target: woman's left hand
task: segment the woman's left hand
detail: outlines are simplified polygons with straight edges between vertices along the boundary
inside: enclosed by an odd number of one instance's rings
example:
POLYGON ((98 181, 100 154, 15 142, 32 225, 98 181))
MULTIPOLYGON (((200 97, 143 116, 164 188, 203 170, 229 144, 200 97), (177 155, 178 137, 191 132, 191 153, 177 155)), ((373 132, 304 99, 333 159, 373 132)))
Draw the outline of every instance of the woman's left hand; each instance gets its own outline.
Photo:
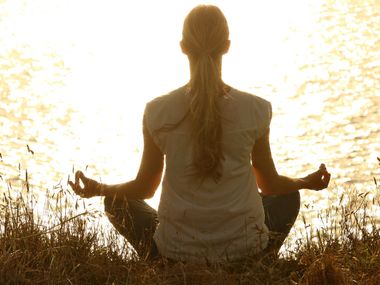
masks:
POLYGON ((305 180, 306 189, 317 190, 321 190, 327 188, 331 177, 331 175, 327 170, 325 165, 321 164, 318 171, 312 173, 303 178, 304 182, 305 180))
POLYGON ((102 192, 102 184, 96 181, 85 176, 82 171, 77 171, 75 174, 75 182, 73 182, 69 180, 68 183, 75 193, 83 198, 90 198, 96 196, 100 196, 102 192), (84 187, 81 186, 81 182, 82 183, 84 187))

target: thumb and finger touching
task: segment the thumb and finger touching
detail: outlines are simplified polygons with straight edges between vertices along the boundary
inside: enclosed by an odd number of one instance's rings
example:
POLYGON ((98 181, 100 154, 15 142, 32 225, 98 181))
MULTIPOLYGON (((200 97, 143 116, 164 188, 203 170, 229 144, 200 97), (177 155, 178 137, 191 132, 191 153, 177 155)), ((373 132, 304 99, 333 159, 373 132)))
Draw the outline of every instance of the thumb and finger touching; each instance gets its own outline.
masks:
POLYGON ((327 188, 328 185, 331 177, 331 175, 327 170, 325 165, 321 164, 318 170, 312 173, 306 177, 307 180, 309 185, 309 189, 317 190, 321 190, 327 188))
POLYGON ((68 182, 73 191, 77 194, 81 196, 84 194, 85 190, 87 185, 88 179, 83 173, 82 171, 77 171, 75 174, 75 178, 74 182, 70 181, 68 182), (82 188, 81 183, 82 181, 83 186, 82 188))

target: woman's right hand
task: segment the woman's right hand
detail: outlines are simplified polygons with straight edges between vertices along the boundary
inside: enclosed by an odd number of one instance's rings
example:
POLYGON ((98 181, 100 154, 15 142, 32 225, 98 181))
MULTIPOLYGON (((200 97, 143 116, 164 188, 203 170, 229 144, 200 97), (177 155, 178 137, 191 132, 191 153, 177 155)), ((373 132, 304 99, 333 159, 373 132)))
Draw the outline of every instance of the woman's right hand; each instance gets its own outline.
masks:
POLYGON ((102 193, 102 184, 101 184, 95 180, 89 178, 84 175, 82 171, 77 171, 75 174, 75 181, 73 182, 69 180, 68 183, 76 194, 83 198, 90 198, 96 196, 100 196, 102 193), (82 182, 83 186, 82 188, 81 184, 82 182))
POLYGON ((331 175, 327 170, 325 164, 321 164, 318 171, 312 173, 303 178, 303 179, 305 183, 305 187, 306 189, 315 190, 321 190, 327 188, 331 177, 331 175))

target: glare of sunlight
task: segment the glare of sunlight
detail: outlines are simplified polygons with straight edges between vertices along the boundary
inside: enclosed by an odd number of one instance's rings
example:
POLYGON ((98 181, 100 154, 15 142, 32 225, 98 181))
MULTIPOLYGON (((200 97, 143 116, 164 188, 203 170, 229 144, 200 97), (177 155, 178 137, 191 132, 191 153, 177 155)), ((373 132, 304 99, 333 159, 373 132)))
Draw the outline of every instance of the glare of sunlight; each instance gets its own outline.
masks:
MULTIPOLYGON (((21 45, 29 45, 30 53, 37 52, 48 56, 56 53, 63 59, 61 64, 70 71, 65 77, 65 86, 59 96, 64 97, 73 110, 72 136, 63 139, 65 152, 69 152, 72 139, 76 138, 78 152, 74 158, 76 162, 92 165, 93 172, 107 181, 121 181, 134 176, 138 168, 142 150, 141 121, 146 102, 187 82, 189 76, 187 58, 181 52, 179 46, 183 21, 187 13, 195 6, 204 2, 195 0, 183 1, 174 0, 162 1, 146 0, 142 1, 44 0, 10 0, 2 3, 7 19, 3 24, 5 41, 1 42, 3 48, 21 45)), ((280 141, 285 136, 295 136, 303 134, 299 125, 301 120, 309 114, 320 116, 323 110, 323 96, 313 96, 304 101, 287 100, 299 92, 315 92, 316 85, 308 84, 301 90, 293 77, 299 75, 299 61, 303 55, 293 56, 295 45, 301 51, 305 44, 303 30, 313 30, 320 7, 307 1, 296 0, 288 1, 271 0, 267 1, 216 0, 205 3, 218 5, 226 16, 230 28, 231 48, 224 60, 223 78, 226 82, 240 89, 249 91, 263 90, 263 97, 274 102, 274 111, 284 118, 284 110, 296 110, 286 115, 286 120, 274 119, 274 141, 280 141), (297 27, 301 32, 289 33, 290 27, 297 27), (273 97, 278 93, 282 94, 277 98, 273 97)), ((288 152, 297 151, 297 145, 288 146, 288 152)), ((153 203, 157 205, 157 197, 153 203)))

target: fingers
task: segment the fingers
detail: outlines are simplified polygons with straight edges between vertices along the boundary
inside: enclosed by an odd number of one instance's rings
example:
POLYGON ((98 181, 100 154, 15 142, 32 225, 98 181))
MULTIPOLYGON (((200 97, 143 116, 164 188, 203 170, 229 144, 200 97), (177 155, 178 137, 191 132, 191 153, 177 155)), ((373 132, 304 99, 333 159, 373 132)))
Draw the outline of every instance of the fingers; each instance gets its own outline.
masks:
POLYGON ((323 183, 324 182, 325 187, 327 187, 329 183, 331 178, 331 174, 327 172, 326 173, 322 178, 323 183))
POLYGON ((327 169, 326 170, 326 165, 322 163, 319 168, 319 170, 326 171, 327 169))
POLYGON ((77 195, 83 196, 86 186, 88 179, 83 173, 82 171, 77 171, 75 174, 75 182, 73 182, 69 180, 68 183, 69 185, 72 189, 77 195), (85 188, 82 188, 80 182, 82 182, 84 187, 85 188))
POLYGON ((74 192, 78 195, 82 195, 81 194, 83 191, 80 186, 79 183, 75 183, 71 181, 68 181, 69 186, 71 187, 74 192))
POLYGON ((326 167, 325 164, 321 164, 319 168, 319 170, 321 174, 321 178, 320 178, 322 182, 323 188, 327 188, 327 187, 329 183, 331 178, 331 174, 328 172, 326 167))
POLYGON ((98 186, 98 182, 85 176, 82 171, 77 171, 75 174, 75 182, 73 182, 69 180, 68 183, 69 185, 73 190, 76 194, 83 198, 89 198, 97 195, 97 194, 96 190, 99 188, 95 188, 98 186))
POLYGON ((317 190, 318 191, 327 188, 330 181, 331 175, 327 170, 326 166, 325 164, 321 164, 316 172, 313 173, 308 176, 310 184, 310 188, 309 189, 317 190))
POLYGON ((79 186, 77 187, 81 187, 81 184, 80 184, 82 181, 82 187, 83 185, 85 189, 86 188, 89 181, 89 179, 84 175, 82 171, 77 171, 75 175, 75 184, 79 186))
POLYGON ((81 179, 83 181, 85 177, 82 171, 77 171, 75 174, 75 184, 79 185, 81 179))
POLYGON ((323 175, 328 173, 327 169, 325 165, 326 164, 321 164, 319 167, 318 172, 323 175))

